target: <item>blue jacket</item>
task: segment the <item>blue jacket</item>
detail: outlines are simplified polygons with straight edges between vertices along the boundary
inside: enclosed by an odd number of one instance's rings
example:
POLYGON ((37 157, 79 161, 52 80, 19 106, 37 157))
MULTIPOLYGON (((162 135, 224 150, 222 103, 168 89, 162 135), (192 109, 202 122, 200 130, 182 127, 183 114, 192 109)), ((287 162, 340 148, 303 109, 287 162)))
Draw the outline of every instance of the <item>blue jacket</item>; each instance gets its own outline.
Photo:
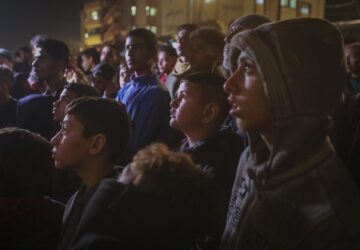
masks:
POLYGON ((140 149, 155 141, 161 141, 171 146, 175 139, 175 132, 169 127, 170 113, 170 98, 169 93, 161 88, 158 84, 158 80, 156 75, 152 74, 130 79, 129 83, 122 88, 119 92, 117 98, 118 101, 123 103, 127 108, 128 113, 132 122, 132 133, 126 158, 128 161, 140 149))

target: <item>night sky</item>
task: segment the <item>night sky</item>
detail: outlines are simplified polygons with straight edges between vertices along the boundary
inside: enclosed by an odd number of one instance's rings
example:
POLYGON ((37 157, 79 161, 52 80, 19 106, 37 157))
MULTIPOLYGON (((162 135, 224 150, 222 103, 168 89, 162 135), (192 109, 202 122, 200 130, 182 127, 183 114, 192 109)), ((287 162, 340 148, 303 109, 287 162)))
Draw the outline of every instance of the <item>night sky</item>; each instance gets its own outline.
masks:
POLYGON ((13 53, 20 47, 24 45, 29 45, 29 42, 32 36, 36 34, 43 33, 48 35, 52 38, 62 40, 68 43, 80 41, 80 11, 83 5, 87 0, 4 0, 0 0, 0 47, 10 49, 13 53))

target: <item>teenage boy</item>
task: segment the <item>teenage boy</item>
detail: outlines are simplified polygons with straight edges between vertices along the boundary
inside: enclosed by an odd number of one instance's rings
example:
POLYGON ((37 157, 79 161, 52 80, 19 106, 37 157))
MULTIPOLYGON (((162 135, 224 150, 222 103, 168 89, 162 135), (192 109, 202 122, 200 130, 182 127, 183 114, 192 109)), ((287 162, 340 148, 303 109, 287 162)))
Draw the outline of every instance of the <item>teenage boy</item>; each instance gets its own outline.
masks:
POLYGON ((273 23, 265 24, 253 30, 240 33, 233 37, 231 43, 231 55, 235 55, 231 61, 231 76, 224 85, 232 105, 230 113, 236 120, 237 126, 248 132, 250 145, 241 155, 229 205, 227 224, 224 232, 220 249, 224 250, 247 249, 359 249, 360 229, 360 197, 354 182, 337 156, 328 136, 332 125, 331 114, 338 104, 345 77, 343 65, 343 44, 341 34, 337 28, 325 20, 312 18, 299 18, 273 23))
POLYGON ((77 98, 88 96, 93 97, 98 97, 99 95, 96 89, 90 86, 84 84, 76 83, 72 83, 65 85, 63 91, 62 91, 59 99, 53 103, 53 120, 57 122, 62 122, 64 118, 66 105, 67 105, 72 101, 77 98))
POLYGON ((113 67, 109 64, 105 63, 102 63, 95 66, 90 75, 89 80, 91 86, 94 87, 103 98, 115 98, 117 95, 118 90, 113 80, 113 79, 115 75, 115 71, 113 67))
POLYGON ((52 120, 52 105, 54 101, 58 99, 66 82, 63 77, 69 58, 69 51, 67 46, 63 42, 52 39, 47 39, 40 42, 39 43, 35 51, 35 55, 33 63, 33 68, 37 79, 41 82, 45 82, 47 87, 46 91, 42 94, 33 94, 20 99, 17 108, 17 120, 18 126, 40 134, 46 138, 50 139, 59 129, 58 124, 52 120))
POLYGON ((172 99, 175 97, 177 89, 179 85, 179 80, 182 75, 186 74, 186 72, 190 70, 190 64, 188 60, 191 54, 191 50, 190 46, 189 37, 192 32, 198 28, 195 24, 183 24, 177 27, 177 31, 176 50, 178 57, 177 61, 174 67, 173 71, 167 78, 166 82, 166 86, 169 91, 170 95, 172 99))
POLYGON ((121 156, 127 144, 130 133, 130 122, 125 107, 117 102, 107 99, 91 97, 84 97, 75 100, 67 106, 61 130, 51 141, 53 148, 53 156, 56 169, 70 169, 76 172, 83 184, 80 188, 69 200, 66 207, 63 220, 63 227, 60 238, 58 249, 69 249, 70 244, 77 229, 77 225, 81 222, 82 213, 100 181, 106 177, 114 175, 114 166, 121 156))
POLYGON ((130 70, 134 72, 128 84, 121 88, 116 99, 126 105, 133 127, 133 132, 130 140, 130 144, 124 162, 129 162, 131 158, 138 150, 155 141, 162 141, 171 144, 173 139, 173 133, 170 128, 169 123, 169 117, 170 107, 169 109, 170 98, 169 94, 159 86, 159 82, 157 76, 151 70, 153 65, 156 61, 157 55, 157 38, 151 31, 141 28, 131 31, 127 36, 125 46, 125 56, 127 64, 130 70))
POLYGON ((223 89, 223 85, 225 81, 223 77, 210 73, 194 73, 183 78, 179 87, 177 96, 171 103, 171 115, 170 125, 180 131, 185 135, 186 138, 180 150, 189 153, 192 157, 195 163, 200 165, 203 170, 220 184, 225 192, 225 198, 229 200, 238 161, 243 148, 242 138, 238 135, 231 131, 230 127, 221 127, 226 118, 227 118, 230 106, 227 100, 227 94, 223 89))
POLYGON ((202 72, 215 73, 222 76, 222 73, 218 67, 221 63, 224 45, 224 35, 219 31, 215 29, 211 28, 204 27, 194 30, 189 36, 189 54, 187 58, 190 65, 189 69, 183 73, 176 76, 168 77, 167 86, 170 92, 170 94, 175 96, 181 80, 185 76, 197 72, 202 72), (171 80, 173 81, 171 86, 169 85, 171 80))
POLYGON ((223 204, 219 202, 218 188, 214 182, 203 173, 194 163, 187 154, 179 152, 171 152, 164 144, 152 144, 136 154, 132 163, 127 166, 117 180, 109 178, 102 181, 84 213, 82 222, 79 226, 78 233, 74 241, 73 249, 124 249, 129 250, 150 249, 163 250, 167 249, 176 250, 192 249, 196 245, 196 241, 210 231, 218 229, 219 222, 223 204))

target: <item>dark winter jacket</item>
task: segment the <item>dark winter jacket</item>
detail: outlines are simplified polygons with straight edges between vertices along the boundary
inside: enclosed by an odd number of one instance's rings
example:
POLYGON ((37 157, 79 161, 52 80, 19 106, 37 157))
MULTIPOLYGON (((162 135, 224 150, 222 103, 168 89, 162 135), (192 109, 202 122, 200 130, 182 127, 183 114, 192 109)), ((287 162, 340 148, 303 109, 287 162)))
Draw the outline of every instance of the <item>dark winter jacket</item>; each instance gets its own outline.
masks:
POLYGON ((344 80, 342 38, 340 32, 331 24, 321 19, 301 18, 262 25, 256 29, 238 34, 232 40, 232 55, 239 55, 239 51, 244 51, 255 61, 264 81, 265 91, 271 108, 273 145, 270 151, 258 134, 249 133, 250 145, 244 152, 240 160, 229 206, 227 225, 223 235, 221 250, 274 249, 290 250, 295 249, 360 249, 360 196, 352 179, 337 156, 328 137, 332 124, 330 116, 338 103, 344 80))

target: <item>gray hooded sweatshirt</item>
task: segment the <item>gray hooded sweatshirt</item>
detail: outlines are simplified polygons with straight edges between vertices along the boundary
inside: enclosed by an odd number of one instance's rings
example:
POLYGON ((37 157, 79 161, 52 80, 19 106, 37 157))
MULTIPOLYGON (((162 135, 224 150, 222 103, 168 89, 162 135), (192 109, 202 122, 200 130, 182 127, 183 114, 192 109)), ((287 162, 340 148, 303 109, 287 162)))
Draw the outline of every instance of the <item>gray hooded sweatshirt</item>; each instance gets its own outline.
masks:
POLYGON ((239 33, 231 40, 231 56, 233 65, 242 50, 253 58, 264 80, 266 94, 271 108, 273 145, 270 151, 258 135, 249 133, 250 145, 241 156, 229 206, 227 222, 220 248, 221 250, 294 249, 360 249, 360 201, 359 194, 353 181, 338 158, 328 137, 332 124, 330 116, 338 103, 344 79, 342 40, 340 32, 330 23, 321 19, 301 18, 262 25, 254 30, 239 33))

